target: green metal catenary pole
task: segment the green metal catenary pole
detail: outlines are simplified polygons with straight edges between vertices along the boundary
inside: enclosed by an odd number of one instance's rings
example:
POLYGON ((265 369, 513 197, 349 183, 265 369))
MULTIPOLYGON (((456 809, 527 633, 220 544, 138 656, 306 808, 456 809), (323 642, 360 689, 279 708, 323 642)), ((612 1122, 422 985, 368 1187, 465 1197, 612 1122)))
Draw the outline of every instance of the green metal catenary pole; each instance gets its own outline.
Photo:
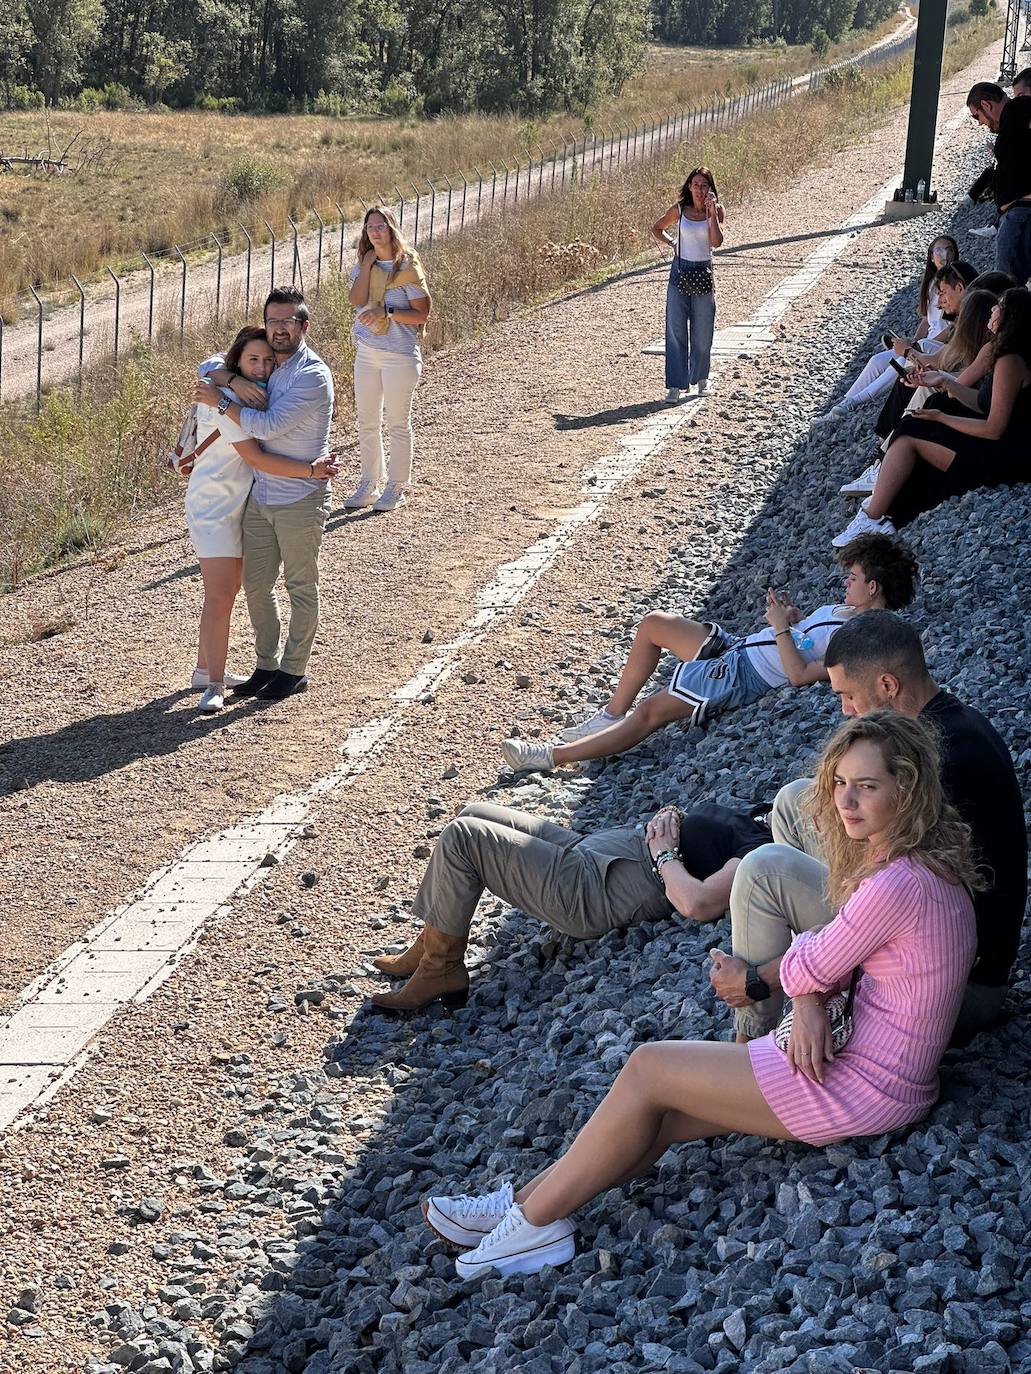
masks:
POLYGON ((929 198, 948 4, 946 0, 920 0, 915 47, 905 163, 902 187, 903 199, 908 192, 912 201, 929 198), (917 193, 922 180, 924 191, 922 198, 917 193))

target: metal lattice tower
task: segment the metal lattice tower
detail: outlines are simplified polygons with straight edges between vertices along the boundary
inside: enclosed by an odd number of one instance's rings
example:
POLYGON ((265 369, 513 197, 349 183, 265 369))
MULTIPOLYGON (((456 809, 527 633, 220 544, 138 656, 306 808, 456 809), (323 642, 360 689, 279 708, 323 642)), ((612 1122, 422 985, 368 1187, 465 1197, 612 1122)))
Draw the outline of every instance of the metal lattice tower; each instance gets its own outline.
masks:
POLYGON ((1017 53, 1031 50, 1031 0, 1008 0, 1005 24, 1004 45, 999 77, 1000 83, 1009 84, 1018 70, 1017 53))

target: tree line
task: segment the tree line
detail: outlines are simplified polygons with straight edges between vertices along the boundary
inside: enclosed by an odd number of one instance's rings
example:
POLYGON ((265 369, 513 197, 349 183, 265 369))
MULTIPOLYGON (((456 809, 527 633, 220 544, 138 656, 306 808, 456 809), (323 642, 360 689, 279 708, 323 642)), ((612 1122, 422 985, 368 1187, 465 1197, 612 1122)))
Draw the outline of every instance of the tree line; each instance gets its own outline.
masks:
POLYGON ((330 114, 379 109, 390 113, 583 110, 619 90, 640 63, 645 39, 653 32, 664 39, 696 43, 739 43, 770 38, 809 42, 820 27, 833 39, 846 29, 874 24, 895 8, 896 0, 361 0, 240 0, 234 5, 208 0, 2 0, 0 7, 0 97, 7 105, 81 103, 117 108, 131 102, 272 110, 311 109, 330 114))

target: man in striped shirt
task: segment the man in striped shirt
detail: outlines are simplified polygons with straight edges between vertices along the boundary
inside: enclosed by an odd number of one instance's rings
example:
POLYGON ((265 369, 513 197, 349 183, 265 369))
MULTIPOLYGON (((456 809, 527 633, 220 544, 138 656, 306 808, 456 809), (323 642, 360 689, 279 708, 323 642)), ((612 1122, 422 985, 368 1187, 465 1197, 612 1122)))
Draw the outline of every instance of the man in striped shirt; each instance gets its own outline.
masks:
MULTIPOLYGON (((939 688, 929 674, 919 634, 890 611, 872 610, 856 617, 836 633, 825 658, 831 685, 848 717, 887 707, 934 726, 940 741, 943 791, 970 827, 986 887, 973 897, 977 923, 977 952, 951 1043, 961 1046, 998 1022, 1017 951, 1027 896, 1027 840, 1022 797, 1010 753, 996 730, 981 713, 939 688)), ((710 979, 715 990, 734 1011, 739 1041, 767 1033, 780 1017, 783 999, 778 978, 779 963, 795 934, 825 925, 835 914, 823 895, 826 872, 818 836, 805 812, 810 780, 799 780, 780 789, 770 821, 775 842, 744 857, 735 874, 731 898, 733 956, 714 950, 710 979)))

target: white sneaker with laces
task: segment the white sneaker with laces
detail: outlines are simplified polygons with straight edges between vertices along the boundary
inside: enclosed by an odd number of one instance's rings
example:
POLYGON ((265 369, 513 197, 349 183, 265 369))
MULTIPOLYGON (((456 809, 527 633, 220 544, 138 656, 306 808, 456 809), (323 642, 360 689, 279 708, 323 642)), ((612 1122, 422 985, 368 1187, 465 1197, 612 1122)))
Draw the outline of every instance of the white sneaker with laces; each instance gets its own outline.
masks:
POLYGON ((568 727, 559 732, 559 739, 567 743, 573 743, 608 728, 624 719, 626 715, 613 715, 603 708, 587 719, 579 723, 568 727))
POLYGON ((972 228, 967 231, 970 235, 983 238, 994 238, 997 233, 997 227, 994 225, 985 225, 978 227, 972 228))
POLYGON ((478 1196, 430 1197, 424 1207, 424 1216, 428 1226, 440 1236, 455 1244, 475 1247, 499 1224, 513 1203, 513 1192, 511 1183, 507 1182, 493 1192, 478 1196))
MULTIPOLYGON (((211 684, 208 671, 194 668, 191 677, 191 691, 202 691, 211 684)), ((240 685, 249 680, 249 675, 241 675, 225 672, 223 684, 227 689, 240 685)))
POLYGON ((215 683, 208 686, 204 691, 200 699, 198 706, 199 711, 206 714, 213 714, 221 711, 224 707, 225 684, 215 683))
POLYGON ((848 526, 831 541, 834 548, 842 548, 860 535, 867 533, 878 533, 890 535, 894 535, 897 531, 891 520, 886 517, 878 519, 872 518, 865 509, 865 502, 848 526))
POLYGON ((373 509, 379 512, 387 512, 392 511, 406 504, 406 494, 403 485, 388 481, 382 493, 374 503, 373 509))
POLYGON ((557 1266, 568 1262, 575 1256, 574 1227, 568 1218, 561 1218, 545 1226, 533 1226, 525 1218, 519 1204, 513 1203, 502 1219, 475 1249, 458 1256, 455 1263, 458 1275, 465 1280, 493 1270, 503 1276, 516 1273, 536 1273, 547 1265, 557 1266))
POLYGON ((859 477, 850 482, 844 484, 839 488, 840 494, 867 496, 873 493, 880 466, 880 459, 869 465, 859 477))
POLYGON ((554 768, 553 746, 545 742, 509 738, 502 743, 501 751, 506 762, 514 772, 532 771, 551 772, 554 768))
POLYGON ((680 388, 672 387, 667 390, 665 397, 665 402, 672 404, 678 403, 681 399, 683 394, 680 388))
POLYGON ((379 489, 370 481, 363 480, 356 489, 343 503, 345 509, 363 509, 373 506, 380 496, 379 489))

